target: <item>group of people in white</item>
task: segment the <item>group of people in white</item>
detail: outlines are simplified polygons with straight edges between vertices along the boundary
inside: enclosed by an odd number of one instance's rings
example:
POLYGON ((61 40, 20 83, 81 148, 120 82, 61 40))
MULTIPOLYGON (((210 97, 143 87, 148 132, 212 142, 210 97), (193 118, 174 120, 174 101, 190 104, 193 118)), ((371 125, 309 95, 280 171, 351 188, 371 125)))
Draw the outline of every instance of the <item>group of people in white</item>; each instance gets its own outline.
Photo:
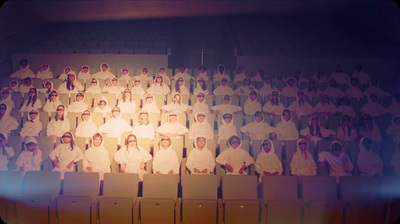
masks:
POLYGON ((361 175, 383 175, 383 161, 373 146, 383 141, 381 136, 388 136, 395 145, 395 151, 391 161, 392 170, 400 176, 400 93, 393 96, 381 89, 377 78, 372 78, 364 72, 362 66, 357 63, 351 76, 344 72, 339 64, 328 77, 319 67, 314 75, 307 77, 298 70, 294 76, 285 77, 280 71, 273 77, 260 68, 255 75, 249 76, 242 65, 232 77, 223 65, 219 65, 215 74, 211 75, 203 65, 196 75, 189 74, 186 67, 182 66, 174 76, 168 75, 166 67, 160 67, 154 76, 144 67, 139 75, 131 76, 128 68, 123 68, 118 76, 112 73, 107 63, 101 64, 98 72, 92 74, 89 66, 83 65, 77 75, 69 66, 58 76, 53 75, 49 63, 43 63, 37 74, 31 71, 27 60, 21 60, 19 70, 12 74, 10 84, 2 87, 0 105, 0 138, 2 150, 0 157, 2 170, 8 170, 7 162, 14 156, 14 150, 7 145, 8 136, 17 134, 23 139, 24 149, 17 159, 16 166, 19 171, 39 170, 43 161, 35 136, 44 134, 61 141, 49 155, 54 165, 54 171, 66 172, 75 170, 77 161, 83 161, 83 172, 109 173, 112 159, 119 164, 120 172, 138 173, 141 179, 146 170, 146 163, 152 160, 152 173, 163 174, 180 174, 180 160, 173 148, 172 139, 193 140, 193 149, 187 157, 186 166, 188 172, 194 174, 214 174, 216 162, 228 174, 247 174, 250 166, 254 166, 261 179, 265 175, 282 175, 284 169, 280 157, 276 154, 274 144, 284 144, 288 141, 297 141, 295 154, 290 162, 290 174, 298 176, 316 175, 318 166, 322 168, 329 166, 330 175, 338 177, 352 175, 354 165, 346 151, 352 142, 359 141, 359 152, 356 162, 361 175), (326 152, 321 152, 316 156, 310 153, 309 146, 325 139, 332 141, 326 152), (111 160, 104 144, 104 138, 118 138, 119 149, 111 160), (140 138, 149 138, 153 146, 158 145, 158 150, 152 153, 138 144, 140 138), (75 144, 74 137, 90 138, 90 146, 85 152, 75 144), (226 141, 227 147, 216 156, 215 149, 210 150, 207 145, 209 140, 217 141, 216 148, 226 141), (243 140, 261 141, 260 147, 251 149, 251 153, 242 146, 243 140), (68 112, 79 114, 80 122, 76 127, 71 127, 71 123, 67 117, 68 112), (67 106, 61 103, 58 95, 66 93, 75 96, 67 106), (87 99, 104 93, 116 94, 114 98, 102 97, 91 105, 87 99), (41 111, 48 112, 51 119, 44 129, 39 116, 41 111), (24 95, 23 105, 15 105, 11 95, 18 92, 24 95), (106 121, 99 126, 93 121, 94 113, 101 113, 106 121), (10 114, 14 109, 25 116, 22 128, 16 117, 10 114), (340 116, 335 131, 329 123, 330 118, 340 116), (151 122, 151 117, 155 114, 157 118, 166 117, 166 121, 151 122), (33 86, 33 79, 43 80, 43 86, 33 86), (64 80, 56 90, 53 84, 56 79, 64 80), (46 94, 45 103, 38 98, 39 93, 46 94), (123 117, 126 113, 132 122, 123 117), (387 118, 392 118, 392 123, 387 123, 387 118), (389 105, 382 105, 389 98, 389 105), (186 123, 187 117, 194 120, 186 123), (304 124, 303 119, 308 119, 308 124, 304 124))

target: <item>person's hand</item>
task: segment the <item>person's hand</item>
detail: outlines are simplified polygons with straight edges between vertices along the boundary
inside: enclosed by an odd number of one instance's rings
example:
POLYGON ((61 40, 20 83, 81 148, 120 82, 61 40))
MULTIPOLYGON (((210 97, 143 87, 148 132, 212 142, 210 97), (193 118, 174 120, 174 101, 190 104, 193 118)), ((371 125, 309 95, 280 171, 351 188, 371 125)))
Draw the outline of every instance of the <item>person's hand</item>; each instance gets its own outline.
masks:
POLYGON ((186 110, 186 114, 189 114, 191 111, 191 109, 189 108, 186 110))
POLYGON ((197 173, 201 173, 201 171, 196 168, 194 168, 194 172, 197 173))
POLYGON ((92 169, 94 168, 90 167, 85 168, 88 170, 86 171, 92 172, 94 170, 92 169))
POLYGON ((25 164, 19 168, 19 171, 25 171, 25 164))
POLYGON ((33 152, 33 155, 36 156, 38 152, 38 149, 37 146, 33 152))
POLYGON ((326 164, 324 162, 320 162, 319 165, 321 168, 326 168, 326 164))
POLYGON ((126 164, 121 164, 120 167, 120 171, 123 173, 127 172, 126 171, 126 164))
POLYGON ((246 138, 250 138, 250 134, 247 132, 245 132, 244 135, 246 138))
POLYGON ((157 171, 156 174, 161 174, 161 172, 159 171, 157 171))
POLYGON ((234 113, 236 114, 240 114, 240 110, 238 110, 234 113))
POLYGON ((74 163, 72 160, 67 166, 68 169, 71 169, 74 163))
POLYGON ((265 176, 269 176, 273 175, 269 172, 265 171, 263 172, 265 176))
POLYGON ((307 141, 311 141, 311 136, 307 135, 306 137, 307 141))
POLYGON ((240 169, 239 172, 241 174, 243 174, 244 170, 246 167, 244 164, 240 169))
POLYGON ((207 173, 208 170, 206 169, 202 169, 204 170, 200 171, 200 173, 205 173, 203 174, 207 173))
POLYGON ((332 137, 333 140, 337 140, 337 135, 335 134, 333 134, 332 137))
POLYGON ((219 112, 221 111, 217 110, 214 112, 218 115, 221 113, 219 112))
POLYGON ((279 174, 277 171, 271 174, 273 175, 274 176, 275 176, 279 174))
POLYGON ((278 135, 274 132, 271 133, 271 138, 275 139, 277 136, 278 135))
POLYGON ((53 165, 54 163, 55 168, 60 168, 59 163, 57 160, 53 160, 53 165))
POLYGON ((229 172, 233 172, 233 168, 230 164, 226 163, 228 164, 225 164, 226 170, 229 172))
POLYGON ((145 166, 145 163, 142 161, 140 164, 139 168, 140 170, 144 170, 145 166))
POLYGON ((173 170, 171 170, 167 173, 169 174, 173 174, 173 170))

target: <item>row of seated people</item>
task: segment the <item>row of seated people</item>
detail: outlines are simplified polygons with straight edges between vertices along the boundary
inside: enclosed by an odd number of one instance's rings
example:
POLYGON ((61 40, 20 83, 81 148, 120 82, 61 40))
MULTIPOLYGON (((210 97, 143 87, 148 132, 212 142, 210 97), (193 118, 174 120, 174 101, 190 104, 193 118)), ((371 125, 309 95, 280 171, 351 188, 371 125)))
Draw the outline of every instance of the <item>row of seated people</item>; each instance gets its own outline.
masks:
POLYGON ((65 172, 77 171, 107 173, 111 172, 138 173, 141 180, 144 173, 167 174, 214 174, 221 175, 225 173, 233 175, 252 174, 257 173, 261 182, 263 176, 274 176, 284 174, 297 176, 300 180, 302 176, 316 176, 318 163, 318 175, 326 175, 335 176, 338 181, 341 176, 361 175, 366 176, 382 176, 385 164, 391 170, 384 175, 399 174, 400 169, 399 156, 400 145, 396 145, 394 150, 387 146, 383 149, 376 147, 377 143, 368 138, 362 138, 358 145, 354 144, 348 145, 338 141, 326 141, 314 146, 314 142, 301 139, 294 141, 288 141, 283 148, 280 141, 264 140, 251 142, 243 141, 237 136, 232 136, 218 147, 213 139, 198 137, 194 140, 186 142, 181 139, 173 139, 165 135, 157 139, 152 150, 148 138, 137 138, 134 134, 124 133, 124 144, 118 145, 118 138, 103 137, 100 133, 94 134, 89 144, 86 138, 74 138, 71 132, 65 132, 54 147, 52 137, 27 137, 22 140, 24 144, 22 148, 21 139, 15 137, 9 140, 11 146, 8 145, 6 136, 0 134, 3 151, 1 155, 2 170, 36 171, 43 170, 60 171, 63 177, 65 172), (393 150, 390 163, 382 161, 380 155, 389 150, 393 150), (186 143, 186 151, 183 149, 186 143))
POLYGON ((334 177, 304 177, 300 184, 294 176, 264 176, 259 185, 256 176, 242 175, 227 175, 220 177, 213 175, 185 175, 180 178, 176 175, 143 174, 143 183, 139 183, 139 175, 135 174, 106 173, 102 182, 98 173, 67 172, 63 181, 59 172, 51 172, 29 171, 25 176, 20 172, 0 171, 0 184, 2 191, 0 195, 1 217, 8 223, 83 223, 161 223, 219 223, 248 223, 252 224, 267 223, 322 223, 357 224, 396 223, 399 219, 399 202, 398 197, 400 182, 398 178, 376 177, 341 177, 338 185, 334 177))

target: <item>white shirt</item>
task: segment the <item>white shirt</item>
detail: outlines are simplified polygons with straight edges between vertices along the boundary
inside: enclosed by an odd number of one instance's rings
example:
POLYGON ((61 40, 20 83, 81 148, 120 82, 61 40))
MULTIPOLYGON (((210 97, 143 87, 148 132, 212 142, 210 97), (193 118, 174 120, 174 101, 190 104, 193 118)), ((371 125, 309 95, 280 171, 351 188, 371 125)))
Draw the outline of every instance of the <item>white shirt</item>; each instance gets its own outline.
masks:
POLYGON ((201 150, 194 148, 190 153, 187 158, 186 167, 190 170, 191 174, 201 174, 199 173, 195 173, 194 170, 196 168, 201 171, 205 169, 207 169, 207 174, 208 174, 212 173, 215 167, 215 161, 214 156, 211 151, 207 148, 204 148, 201 150))
MULTIPOLYGON (((219 154, 216 160, 217 163, 222 165, 229 164, 233 167, 233 172, 228 172, 225 174, 240 175, 239 171, 243 165, 250 166, 248 165, 254 164, 254 161, 247 151, 239 147, 235 149, 231 147, 230 147, 219 154)), ((243 174, 247 174, 244 170, 243 174)))
POLYGON ((153 173, 161 172, 163 174, 167 174, 172 170, 174 175, 175 174, 179 174, 179 168, 180 166, 178 158, 176 152, 171 148, 173 147, 169 147, 166 149, 162 149, 164 148, 160 147, 160 150, 156 151, 154 156, 153 165, 153 173))
POLYGON ((114 160, 119 164, 126 164, 126 173, 135 173, 139 174, 139 179, 143 181, 143 174, 147 173, 146 169, 140 170, 140 165, 142 162, 146 163, 152 159, 152 156, 145 150, 141 146, 137 146, 137 148, 128 148, 128 150, 126 146, 124 146, 119 150, 117 151, 114 157, 114 160))

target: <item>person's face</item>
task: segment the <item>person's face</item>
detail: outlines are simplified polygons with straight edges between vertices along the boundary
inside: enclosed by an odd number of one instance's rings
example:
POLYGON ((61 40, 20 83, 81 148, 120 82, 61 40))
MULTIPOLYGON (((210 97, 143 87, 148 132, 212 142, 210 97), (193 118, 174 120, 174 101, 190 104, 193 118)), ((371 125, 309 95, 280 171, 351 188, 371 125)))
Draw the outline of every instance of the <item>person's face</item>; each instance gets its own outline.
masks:
POLYGON ((206 141, 205 143, 205 139, 201 138, 200 137, 197 141, 197 148, 201 150, 204 148, 206 141))
POLYGON ((185 68, 180 68, 180 72, 183 73, 185 72, 185 68))
POLYGON ((372 124, 372 120, 371 117, 367 116, 363 116, 362 118, 364 121, 365 122, 370 124, 371 122, 372 124))
POLYGON ((112 84, 113 86, 117 86, 118 84, 118 80, 112 80, 112 84))
POLYGON ((92 86, 96 86, 97 84, 97 80, 93 79, 92 81, 91 79, 91 84, 92 86))
POLYGON ((128 74, 128 70, 123 70, 123 74, 125 75, 128 74))
POLYGON ((330 79, 329 82, 330 85, 332 86, 336 85, 336 80, 334 79, 330 79))
POLYGON ((27 150, 32 152, 36 150, 37 144, 33 142, 30 142, 26 144, 26 146, 27 150))
POLYGON ((162 138, 161 140, 161 144, 162 148, 167 149, 171 144, 170 140, 167 138, 162 138))
POLYGON ((203 123, 205 119, 205 116, 203 115, 198 115, 197 118, 198 122, 203 123))
POLYGON ((9 91, 3 91, 2 94, 2 98, 4 99, 8 98, 9 94, 9 91))
POLYGON ((254 118, 256 122, 261 122, 262 120, 262 116, 255 116, 254 118))
POLYGON ((10 85, 11 87, 15 87, 17 84, 17 82, 11 82, 10 85))
POLYGON ((125 98, 130 98, 131 92, 127 90, 125 91, 124 92, 125 98))
POLYGON ((99 104, 99 108, 104 109, 106 105, 106 102, 104 101, 100 101, 99 104))
POLYGON ((152 103, 154 99, 152 98, 154 97, 147 97, 146 99, 148 103, 152 103))
POLYGON ((277 100, 278 98, 278 94, 272 94, 272 99, 277 100))
POLYGON ((311 123, 313 126, 317 126, 318 124, 318 118, 312 118, 311 123))
POLYGON ((162 78, 161 77, 157 77, 156 79, 156 83, 162 83, 162 78))
POLYGON ((370 98, 372 102, 376 102, 377 100, 377 95, 371 95, 370 98))
POLYGON ((74 81, 75 80, 75 76, 73 75, 68 75, 68 79, 71 81, 74 81))
POLYGON ((182 86, 183 84, 183 79, 179 79, 178 82, 179 86, 182 86))
POLYGON ((71 71, 70 70, 69 67, 68 69, 67 67, 64 71, 65 75, 66 74, 71 71))
POLYGON ((250 98, 252 101, 256 100, 257 96, 256 94, 250 94, 250 98))
POLYGON ((341 103, 341 105, 345 106, 349 105, 349 102, 346 100, 342 100, 341 103))
POLYGON ((83 112, 82 116, 85 121, 88 121, 90 117, 90 113, 88 111, 84 111, 86 112, 83 112))
POLYGON ((29 92, 29 96, 32 97, 36 95, 36 91, 32 89, 30 89, 29 92))
POLYGON ((298 143, 299 149, 303 151, 307 150, 307 142, 303 140, 298 143))
POLYGON ((88 72, 88 68, 86 67, 84 67, 83 70, 84 73, 87 73, 88 72))
POLYGON ((343 125, 349 126, 350 124, 350 119, 347 119, 347 118, 343 120, 343 125))
POLYGON ((28 64, 26 61, 24 61, 20 64, 22 68, 26 68, 28 64))
POLYGON ((164 70, 163 68, 159 70, 160 74, 165 74, 165 68, 164 70))
POLYGON ((148 70, 142 70, 142 75, 146 75, 148 72, 148 70))
POLYGON ((134 83, 135 87, 139 87, 141 83, 139 82, 141 81, 135 81, 134 83))
POLYGON ((355 79, 351 79, 351 84, 354 88, 355 87, 358 85, 358 81, 355 79))
POLYGON ((175 103, 179 103, 181 101, 181 97, 179 95, 175 95, 174 97, 174 101, 175 103))
POLYGON ((289 121, 290 117, 288 112, 284 112, 283 115, 283 117, 285 121, 289 121))
POLYGON ((57 114, 58 116, 62 116, 64 113, 64 108, 62 106, 58 106, 60 107, 57 107, 57 114))
POLYGON ((236 139, 233 139, 230 143, 231 146, 235 149, 239 147, 240 145, 240 140, 235 138, 236 139))
POLYGON ((245 85, 249 85, 250 84, 250 80, 248 79, 244 79, 244 83, 245 85))
POLYGON ((304 93, 302 92, 298 93, 297 95, 299 99, 303 99, 304 97, 304 93))
POLYGON ((263 150, 267 153, 269 153, 271 150, 271 143, 268 141, 264 141, 262 145, 263 146, 263 150))
POLYGON ((0 108, 0 115, 4 116, 3 115, 5 114, 6 110, 6 106, 5 105, 1 105, 0 108))
POLYGON ((36 119, 38 115, 38 112, 32 111, 34 112, 31 112, 29 113, 32 120, 36 119))
POLYGON ((224 104, 229 104, 230 100, 230 98, 224 98, 224 104))
POLYGON ((95 137, 93 140, 93 144, 95 147, 99 147, 100 146, 102 142, 102 138, 98 136, 99 137, 95 137))
POLYGON ((227 81, 226 79, 222 79, 221 83, 224 87, 225 85, 226 87, 227 81))
POLYGON ((326 103, 327 102, 329 101, 329 98, 327 97, 322 97, 322 102, 326 103))
POLYGON ((48 70, 48 64, 43 64, 42 68, 44 71, 48 70))
POLYGON ((170 123, 175 123, 177 120, 177 115, 173 114, 174 115, 170 115, 169 118, 170 123))
POLYGON ((45 86, 47 89, 51 89, 51 83, 47 82, 45 85, 45 86))
POLYGON ((140 115, 141 119, 146 120, 148 118, 148 114, 146 113, 141 113, 140 115))
POLYGON ((199 80, 198 83, 201 87, 204 85, 204 80, 199 80))
POLYGON ((202 68, 201 70, 200 68, 200 73, 204 73, 206 70, 202 68))
POLYGON ((337 157, 339 157, 341 155, 342 151, 343 150, 337 150, 333 151, 333 154, 337 157))
POLYGON ((137 145, 137 139, 135 137, 131 136, 128 138, 128 146, 131 147, 136 147, 137 145))
POLYGON ((79 103, 80 102, 83 100, 83 96, 80 94, 79 93, 76 97, 76 99, 79 103))
POLYGON ((56 101, 58 94, 54 92, 52 94, 51 92, 50 99, 53 103, 54 102, 56 101))
POLYGON ((64 133, 64 135, 62 137, 63 142, 66 144, 67 144, 71 143, 72 139, 72 137, 70 133, 64 133))
POLYGON ((102 70, 103 72, 107 71, 108 67, 107 65, 102 65, 102 70))
POLYGON ((116 118, 120 115, 120 111, 115 109, 112 111, 112 114, 115 119, 116 118))
POLYGON ((204 102, 204 96, 200 95, 199 97, 198 95, 198 101, 200 102, 204 102))
POLYGON ((371 148, 372 146, 372 141, 366 139, 366 140, 363 141, 363 145, 368 152, 371 148))
POLYGON ((31 84, 31 79, 30 81, 29 79, 25 81, 25 85, 28 86, 32 85, 31 84))
POLYGON ((228 117, 224 117, 224 121, 228 124, 230 124, 232 120, 232 117, 230 116, 226 116, 228 117))
POLYGON ((266 78, 265 81, 265 83, 270 84, 271 84, 271 78, 266 78))
POLYGON ((290 87, 293 87, 294 83, 294 80, 293 79, 289 79, 287 82, 290 87))

